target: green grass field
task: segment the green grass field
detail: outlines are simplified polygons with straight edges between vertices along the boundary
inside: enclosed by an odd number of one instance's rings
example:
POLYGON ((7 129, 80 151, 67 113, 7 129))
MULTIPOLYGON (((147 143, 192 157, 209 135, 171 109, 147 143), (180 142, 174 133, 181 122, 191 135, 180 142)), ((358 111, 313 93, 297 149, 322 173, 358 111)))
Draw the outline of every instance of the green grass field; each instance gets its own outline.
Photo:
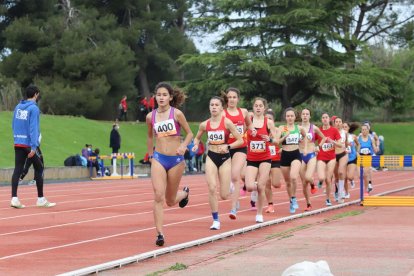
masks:
MULTIPOLYGON (((45 165, 49 167, 54 166, 63 166, 63 161, 69 156, 80 152, 86 143, 90 144, 101 149, 101 154, 110 154, 111 150, 109 147, 109 136, 112 129, 112 122, 90 120, 80 117, 61 116, 41 115, 42 150, 44 154, 45 165)), ((414 155, 414 143, 410 137, 414 137, 414 123, 393 123, 387 124, 379 123, 374 125, 375 131, 380 135, 385 136, 385 146, 386 154, 399 154, 414 155)), ((146 151, 146 126, 144 123, 126 122, 121 122, 119 131, 121 135, 121 148, 120 152, 135 152, 137 160, 142 159, 146 151)), ((0 149, 1 153, 0 160, 0 167, 5 168, 14 167, 14 159, 13 140, 11 126, 12 112, 0 112, 0 149)), ((191 123, 190 125, 195 135, 198 128, 198 123, 191 123)))

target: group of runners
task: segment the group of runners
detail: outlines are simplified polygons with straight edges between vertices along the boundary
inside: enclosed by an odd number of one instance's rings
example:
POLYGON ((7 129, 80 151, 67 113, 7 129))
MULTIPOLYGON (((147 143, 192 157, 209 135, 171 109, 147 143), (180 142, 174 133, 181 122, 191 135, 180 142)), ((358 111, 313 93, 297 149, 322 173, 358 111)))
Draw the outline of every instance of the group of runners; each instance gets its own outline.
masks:
MULTIPOLYGON (((192 150, 196 152, 203 135, 207 135, 208 151, 205 166, 205 173, 213 222, 209 229, 214 230, 220 229, 219 209, 217 194, 217 187, 221 200, 231 199, 230 219, 236 220, 239 207, 239 196, 251 191, 251 204, 256 210, 255 221, 260 224, 264 221, 263 212, 271 213, 275 212, 272 199, 272 188, 280 188, 283 176, 289 200, 289 210, 293 215, 299 207, 296 195, 297 186, 302 184, 306 205, 305 211, 313 210, 310 195, 318 192, 313 178, 317 172, 318 188, 322 188, 325 182, 326 205, 331 207, 331 187, 335 187, 335 200, 339 203, 350 197, 349 186, 353 187, 356 170, 357 154, 371 155, 378 151, 379 142, 376 136, 372 134, 369 123, 361 125, 361 135, 354 135, 355 130, 359 128, 359 124, 343 122, 341 118, 324 113, 321 118, 322 126, 318 127, 311 122, 311 110, 303 109, 300 114, 301 122, 297 123, 297 114, 293 108, 287 108, 284 112, 285 124, 275 128, 273 112, 268 108, 266 99, 258 97, 254 99, 252 112, 238 106, 241 92, 236 88, 229 88, 220 96, 213 96, 209 102, 210 118, 200 124, 198 133, 194 136, 183 113, 177 107, 184 103, 185 95, 179 88, 173 88, 169 83, 159 83, 155 89, 156 108, 146 116, 146 121, 148 126, 147 145, 151 165, 151 178, 154 190, 154 217, 157 234, 156 245, 160 246, 164 245, 163 222, 164 201, 170 207, 178 203, 182 208, 188 204, 190 187, 184 187, 182 191, 178 191, 180 181, 185 169, 184 154, 189 143, 194 138, 194 146, 192 150), (182 130, 186 133, 181 140, 182 130), (266 202, 268 207, 264 210, 266 202)), ((372 188, 370 168, 365 173, 366 192, 370 192, 372 188)))

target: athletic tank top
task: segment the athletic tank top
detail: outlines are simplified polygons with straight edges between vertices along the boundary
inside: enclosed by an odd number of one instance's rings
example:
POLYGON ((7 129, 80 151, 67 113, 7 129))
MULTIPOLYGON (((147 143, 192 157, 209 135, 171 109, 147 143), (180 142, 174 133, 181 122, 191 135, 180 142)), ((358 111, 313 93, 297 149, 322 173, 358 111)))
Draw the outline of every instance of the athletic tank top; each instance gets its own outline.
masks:
POLYGON ((269 135, 269 131, 267 127, 267 118, 265 115, 263 126, 259 128, 256 128, 257 133, 255 137, 252 136, 250 131, 248 132, 247 139, 248 146, 247 151, 247 160, 252 161, 258 161, 269 160, 271 159, 269 147, 269 142, 263 140, 261 136, 262 135, 269 135))
MULTIPOLYGON (((310 124, 308 132, 306 136, 308 140, 309 141, 314 143, 315 142, 315 138, 314 125, 312 124, 310 124)), ((301 133, 300 136, 300 141, 303 141, 303 137, 301 133)))
POLYGON ((356 159, 357 158, 356 145, 355 141, 354 140, 354 135, 352 134, 348 134, 348 144, 347 149, 349 161, 352 161, 356 159))
POLYGON ((360 144, 360 152, 358 152, 362 155, 373 155, 374 151, 373 152, 373 147, 371 138, 368 134, 367 140, 368 139, 367 141, 363 141, 362 135, 358 137, 358 140, 360 144))
POLYGON ((208 143, 211 145, 216 145, 227 144, 229 140, 229 131, 230 130, 226 129, 224 121, 225 121, 225 117, 223 116, 218 127, 214 129, 211 126, 210 119, 208 119, 206 124, 206 128, 208 143))
POLYGON ((290 131, 288 130, 288 126, 286 125, 284 126, 284 130, 282 133, 282 137, 286 135, 287 135, 287 137, 282 143, 282 145, 299 145, 300 135, 299 129, 298 125, 295 124, 294 126, 294 130, 290 131))
POLYGON ((270 144, 269 142, 269 149, 272 162, 273 161, 280 161, 281 157, 280 151, 280 147, 278 145, 270 144))
MULTIPOLYGON (((242 110, 239 108, 237 108, 238 114, 239 115, 233 116, 231 114, 230 115, 226 109, 224 110, 225 114, 225 118, 226 117, 232 121, 232 122, 235 126, 237 130, 243 137, 244 142, 242 146, 238 147, 241 148, 246 147, 247 145, 245 134, 245 119, 243 116, 242 110)), ((230 132, 228 143, 229 144, 230 144, 236 141, 236 140, 230 132)))
POLYGON ((175 108, 174 107, 170 107, 170 113, 168 119, 163 121, 157 122, 155 122, 156 118, 157 109, 152 110, 152 116, 151 121, 154 133, 156 137, 161 138, 159 137, 176 136, 180 136, 181 134, 181 128, 179 123, 175 120, 174 116, 174 112, 175 108))

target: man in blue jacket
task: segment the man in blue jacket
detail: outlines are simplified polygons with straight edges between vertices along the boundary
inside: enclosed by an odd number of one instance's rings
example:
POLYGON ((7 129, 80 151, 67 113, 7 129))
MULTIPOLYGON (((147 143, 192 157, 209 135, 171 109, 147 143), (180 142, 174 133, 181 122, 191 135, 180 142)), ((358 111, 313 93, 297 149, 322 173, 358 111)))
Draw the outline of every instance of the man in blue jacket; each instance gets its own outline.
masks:
POLYGON ((49 202, 43 195, 43 174, 44 168, 40 151, 39 150, 39 138, 40 134, 39 119, 40 112, 36 102, 40 99, 40 91, 35 85, 29 85, 25 90, 26 100, 22 100, 15 108, 12 123, 14 141, 15 157, 15 167, 12 178, 12 192, 11 207, 18 208, 24 208, 25 206, 19 200, 17 196, 18 183, 26 162, 30 158, 33 164, 34 170, 34 178, 36 182, 38 197, 36 205, 39 207, 52 207, 57 204, 49 202))

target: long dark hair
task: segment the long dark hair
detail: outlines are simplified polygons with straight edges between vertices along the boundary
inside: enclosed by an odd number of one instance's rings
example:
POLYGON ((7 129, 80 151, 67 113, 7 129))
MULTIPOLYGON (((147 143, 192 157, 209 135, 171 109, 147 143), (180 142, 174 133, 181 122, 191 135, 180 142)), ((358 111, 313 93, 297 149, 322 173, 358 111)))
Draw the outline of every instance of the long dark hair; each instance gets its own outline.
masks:
POLYGON ((161 88, 163 88, 167 89, 168 93, 173 97, 172 102, 171 100, 170 105, 176 108, 177 107, 181 106, 185 101, 187 97, 186 95, 180 88, 176 87, 173 88, 172 85, 166 82, 161 82, 157 84, 155 88, 155 95, 157 91, 157 90, 161 88))

